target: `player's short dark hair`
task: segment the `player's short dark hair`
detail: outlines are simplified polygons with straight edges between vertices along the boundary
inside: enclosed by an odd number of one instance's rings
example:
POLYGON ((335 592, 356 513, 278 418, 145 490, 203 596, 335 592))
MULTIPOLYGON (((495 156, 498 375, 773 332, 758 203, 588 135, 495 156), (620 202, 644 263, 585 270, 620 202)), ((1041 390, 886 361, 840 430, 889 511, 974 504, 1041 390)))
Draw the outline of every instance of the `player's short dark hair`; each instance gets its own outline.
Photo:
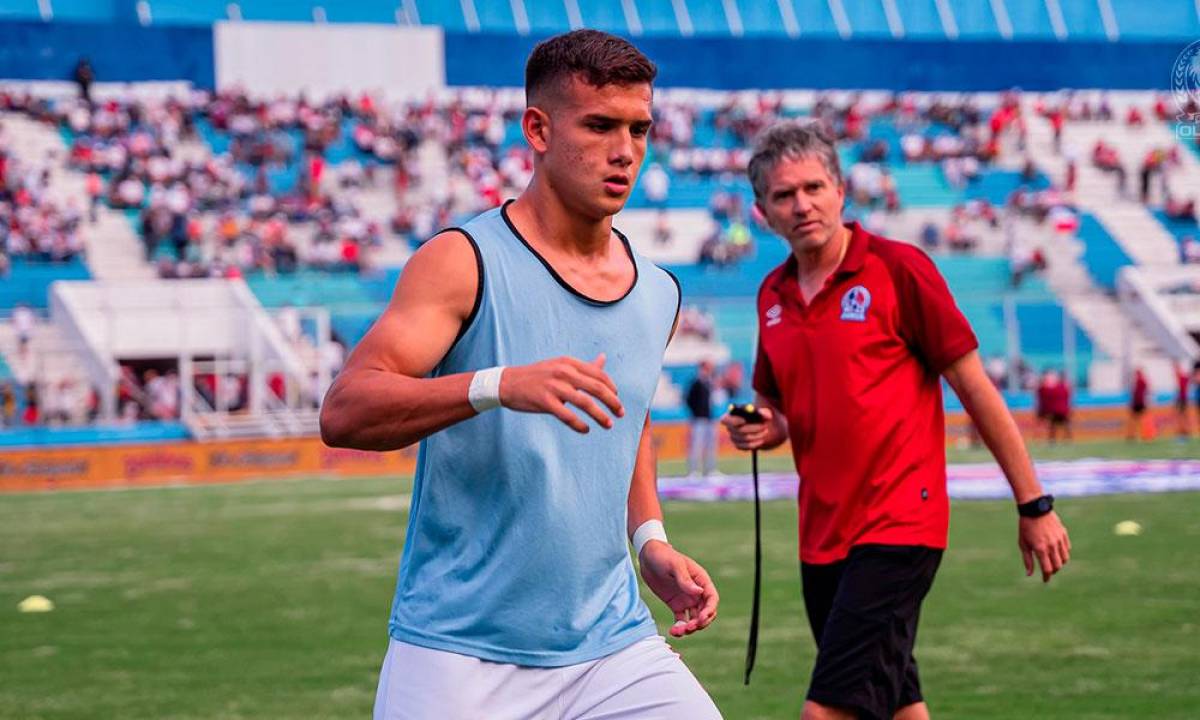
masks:
POLYGON ((525 72, 525 85, 527 104, 532 104, 541 93, 566 83, 574 75, 590 85, 598 88, 613 84, 624 85, 652 83, 657 74, 657 67, 629 41, 614 35, 593 29, 581 29, 552 37, 536 45, 528 59, 525 72))

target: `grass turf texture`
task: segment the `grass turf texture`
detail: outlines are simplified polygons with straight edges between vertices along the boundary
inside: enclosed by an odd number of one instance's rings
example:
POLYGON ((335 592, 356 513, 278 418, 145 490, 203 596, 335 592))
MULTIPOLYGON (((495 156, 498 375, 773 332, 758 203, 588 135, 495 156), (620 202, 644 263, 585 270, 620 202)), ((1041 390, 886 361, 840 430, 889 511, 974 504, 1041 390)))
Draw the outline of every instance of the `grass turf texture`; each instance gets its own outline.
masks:
MULTIPOLYGON (((3 496, 0 504, 0 718, 369 718, 405 518, 407 480, 324 481, 315 479, 212 487, 3 496), (17 614, 16 603, 34 593, 50 596, 58 608, 48 614, 17 614)), ((1200 662, 1200 569, 1194 557, 1200 542, 1200 493, 1086 498, 1064 502, 1061 510, 1072 531, 1075 560, 1050 586, 1023 576, 1015 544, 1015 518, 1009 502, 955 503, 950 548, 924 611, 917 654, 933 712, 939 718, 1190 718, 1200 704, 1195 672, 1200 662), (1111 527, 1128 518, 1146 527, 1141 537, 1116 537, 1111 527)), ((723 595, 721 614, 713 628, 675 644, 728 718, 796 718, 814 654, 799 595, 793 502, 767 504, 765 597, 758 665, 750 688, 740 685, 752 574, 752 512, 750 504, 669 503, 665 511, 673 542, 707 564, 723 595)), ((1142 449, 1157 457, 1195 453, 1195 446, 1112 446, 1127 457, 1142 449)), ((1104 456, 1104 447, 1076 447, 1077 456, 1104 456)), ((650 600, 663 629, 669 622, 656 600, 650 600)))

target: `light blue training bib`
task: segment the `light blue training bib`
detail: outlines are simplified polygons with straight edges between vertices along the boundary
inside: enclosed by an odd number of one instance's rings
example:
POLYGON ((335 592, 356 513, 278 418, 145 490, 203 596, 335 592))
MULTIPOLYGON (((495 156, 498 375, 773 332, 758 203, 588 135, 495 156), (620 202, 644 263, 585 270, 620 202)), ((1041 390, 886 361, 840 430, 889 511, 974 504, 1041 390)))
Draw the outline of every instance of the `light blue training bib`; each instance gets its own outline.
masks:
POLYGON ((678 284, 669 273, 639 256, 621 235, 636 269, 636 280, 626 297, 607 303, 590 300, 565 283, 511 225, 503 208, 480 214, 462 227, 475 245, 482 275, 478 304, 462 335, 433 373, 435 377, 499 366, 519 366, 567 355, 588 362, 603 351, 607 356, 605 370, 616 384, 626 413, 607 431, 570 405, 592 428, 587 435, 578 434, 552 415, 520 413, 500 407, 426 437, 420 448, 407 533, 389 625, 390 636, 404 642, 500 662, 531 666, 564 666, 603 657, 657 632, 640 595, 626 540, 627 497, 643 424, 661 372, 663 353, 681 301, 678 284))

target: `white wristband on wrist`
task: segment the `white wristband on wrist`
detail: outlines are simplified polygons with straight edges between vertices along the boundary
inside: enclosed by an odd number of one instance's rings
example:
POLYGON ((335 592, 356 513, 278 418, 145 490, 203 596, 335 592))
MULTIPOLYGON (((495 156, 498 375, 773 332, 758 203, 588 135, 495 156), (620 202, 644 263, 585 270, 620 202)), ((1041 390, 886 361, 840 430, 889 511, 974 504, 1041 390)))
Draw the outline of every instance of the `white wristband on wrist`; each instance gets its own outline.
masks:
POLYGON ((476 372, 472 378, 468 392, 468 401, 477 412, 481 413, 501 406, 500 397, 500 384, 502 372, 505 368, 501 365, 476 372))
POLYGON ((632 541, 635 551, 635 557, 640 558, 640 554, 645 544, 651 540, 659 540, 667 544, 668 540, 662 520, 652 519, 645 522, 637 528, 633 536, 632 541))

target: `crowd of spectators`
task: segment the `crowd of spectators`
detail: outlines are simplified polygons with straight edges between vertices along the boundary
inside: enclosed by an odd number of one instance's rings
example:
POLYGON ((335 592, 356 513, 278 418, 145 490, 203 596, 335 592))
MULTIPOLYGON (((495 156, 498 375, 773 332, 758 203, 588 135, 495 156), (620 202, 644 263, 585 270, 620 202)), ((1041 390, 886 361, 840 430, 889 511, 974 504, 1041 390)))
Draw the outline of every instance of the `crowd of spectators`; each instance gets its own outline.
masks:
POLYGON ((60 203, 51 197, 50 185, 53 168, 45 159, 25 159, 15 155, 11 139, 0 120, 0 277, 4 276, 14 258, 46 262, 66 262, 82 254, 84 249, 81 233, 82 215, 80 204, 72 200, 60 203))
POLYGON ((24 384, 11 380, 0 381, 0 428, 36 427, 41 426, 77 426, 93 422, 98 414, 98 396, 93 388, 83 382, 70 378, 65 378, 56 382, 41 384, 34 383, 24 384))
POLYGON ((381 223, 363 217, 349 191, 374 181, 373 166, 348 161, 334 173, 326 170, 326 150, 341 140, 343 118, 355 112, 346 98, 315 105, 301 98, 257 103, 238 93, 207 94, 198 91, 185 98, 148 101, 65 102, 55 106, 52 116, 73 138, 68 158, 71 167, 87 174, 86 186, 92 210, 100 204, 138 213, 138 227, 146 258, 156 264, 162 277, 232 277, 255 271, 288 273, 300 267, 358 271, 368 264, 370 252, 381 243, 381 223), (225 144, 225 151, 214 155, 204 142, 215 139, 225 144), (273 176, 295 176, 291 187, 279 187, 273 176), (207 127, 207 139, 199 130, 207 127))
MULTIPOLYGON (((65 261, 83 252, 81 237, 102 206, 126 211, 135 218, 146 256, 164 277, 230 277, 252 272, 287 273, 303 267, 355 272, 372 268, 372 255, 391 235, 423 240, 461 216, 495 206, 524 187, 532 173, 532 157, 516 131, 523 102, 510 93, 479 90, 385 106, 369 95, 312 100, 301 97, 256 100, 238 92, 194 92, 171 99, 48 100, 0 90, 0 111, 19 112, 58 127, 71 139, 66 165, 85 176, 86 195, 76 202, 56 203, 48 191, 57 160, 16 158, 0 125, 0 276, 11 257, 65 261), (396 199, 388 217, 368 217, 355 200, 359 190, 382 188, 396 199)), ((892 214, 902 208, 893 170, 896 164, 937 163, 952 188, 967 188, 997 159, 1025 156, 1029 125, 1019 94, 1013 91, 986 105, 972 95, 933 97, 899 94, 878 101, 852 95, 818 94, 807 114, 825 123, 850 149, 845 176, 849 201, 856 207, 892 214), (886 123, 888 137, 877 136, 875 123, 886 123)), ((754 135, 777 119, 797 114, 778 92, 733 95, 714 107, 669 96, 656 101, 650 160, 643 171, 640 190, 652 207, 666 208, 674 177, 728 180, 744 172, 754 135)), ((948 222, 922 227, 920 241, 931 251, 971 252, 979 245, 980 228, 1005 229, 1008 216, 1066 226, 1072 222, 1077 161, 1060 141, 1068 123, 1118 119, 1108 97, 1070 93, 1035 104, 1034 116, 1049 123, 1068 169, 1062 183, 1045 188, 1033 162, 1024 163, 1020 184, 1002 208, 977 199, 953 208, 948 222)), ((1123 194, 1130 174, 1138 172, 1140 197, 1145 203, 1157 196, 1172 219, 1195 219, 1195 200, 1172 195, 1166 179, 1180 163, 1179 147, 1152 150, 1132 167, 1115 146, 1101 139, 1091 150, 1091 165, 1112 174, 1123 194)), ((700 245, 700 262, 722 267, 754 253, 754 229, 761 221, 739 191, 717 191, 711 199, 714 233, 700 245)), ((122 415, 134 418, 178 417, 178 377, 154 371, 123 378, 122 415)), ((25 393, 43 418, 87 417, 90 402, 76 401, 74 413, 49 395, 92 397, 76 384, 25 393)), ((1042 249, 1023 242, 1008 242, 1015 283, 1046 266, 1042 249)), ((1167 101, 1160 97, 1150 109, 1130 108, 1120 119, 1132 128, 1171 116, 1167 101)), ((1180 244, 1183 259, 1200 262, 1200 243, 1190 237, 1180 244)), ((702 334, 705 318, 681 318, 681 332, 702 334)), ((671 239, 665 213, 654 230, 659 243, 671 239)))

